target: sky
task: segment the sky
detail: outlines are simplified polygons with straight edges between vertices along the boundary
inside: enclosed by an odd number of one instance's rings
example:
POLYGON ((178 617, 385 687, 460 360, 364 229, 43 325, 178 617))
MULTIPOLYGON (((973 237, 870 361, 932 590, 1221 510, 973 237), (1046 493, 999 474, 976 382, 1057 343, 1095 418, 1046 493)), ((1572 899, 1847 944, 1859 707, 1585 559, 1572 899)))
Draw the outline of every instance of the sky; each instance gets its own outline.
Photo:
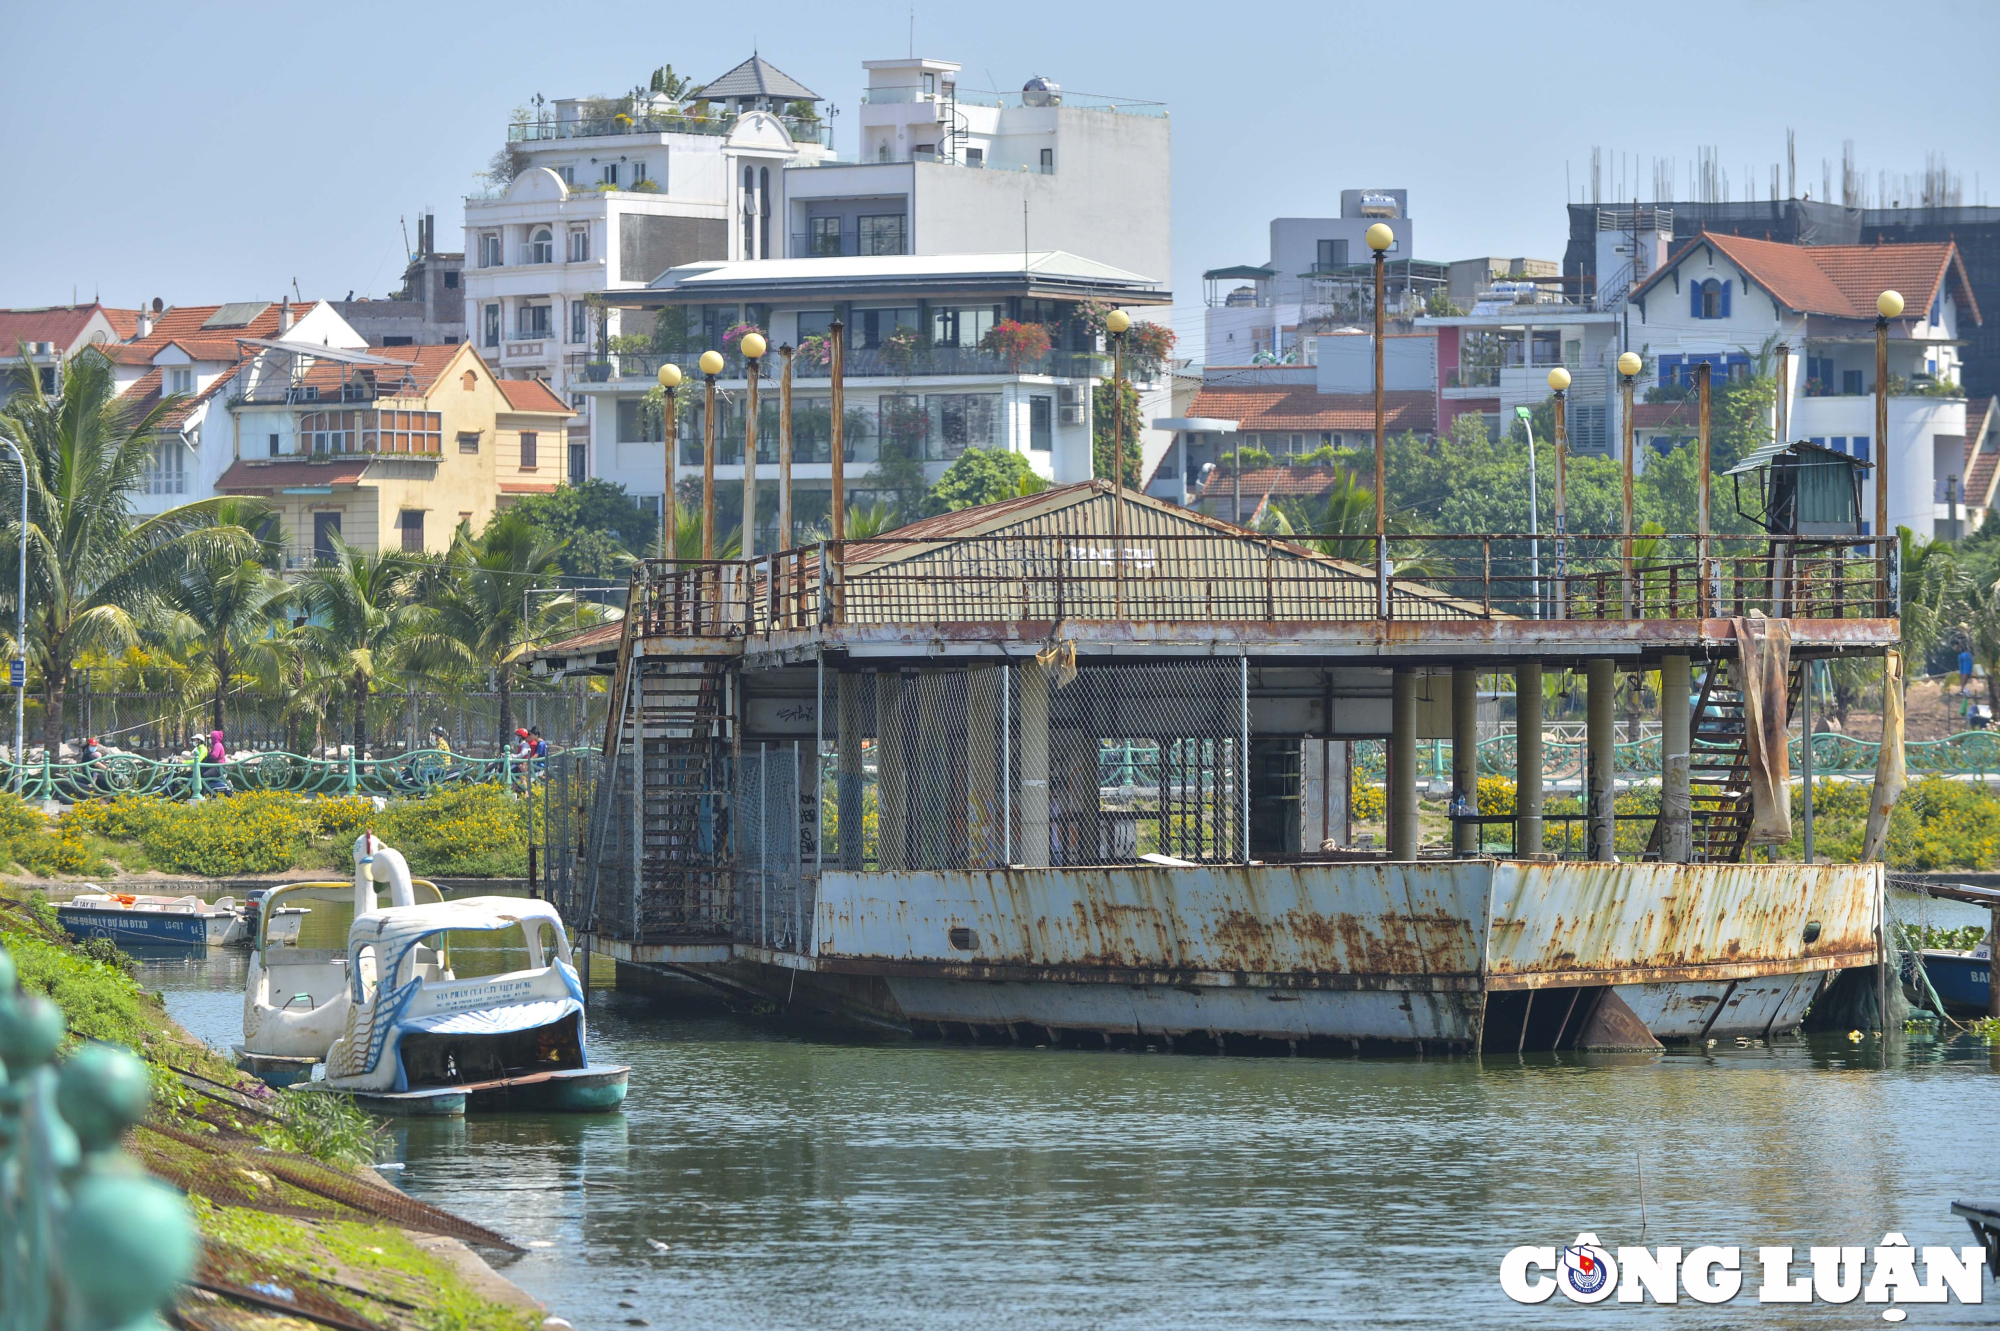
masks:
POLYGON ((1693 26, 1677 10, 1405 0, 1394 5, 1268 0, 1249 8, 1174 0, 749 6, 369 3, 301 6, 107 2, 8 7, 8 77, 0 82, 10 186, 0 193, 0 307, 100 299, 114 305, 270 299, 384 295, 398 283, 417 215, 433 210, 446 249, 461 232, 460 200, 501 142, 512 111, 533 98, 620 93, 666 62, 697 81, 719 75, 756 50, 837 106, 836 147, 851 154, 864 59, 917 53, 961 62, 964 86, 1015 89, 1036 73, 1077 91, 1167 102, 1172 119, 1173 285, 1182 352, 1199 350, 1203 269, 1265 259, 1270 217, 1336 215, 1342 188, 1408 188, 1418 257, 1442 262, 1481 255, 1562 257, 1566 200, 1585 198, 1592 148, 1603 152, 1606 197, 1651 196, 1652 158, 1674 158, 1681 181, 1701 148, 1713 148, 1739 199, 1746 169, 1763 183, 1795 130, 1800 187, 1820 196, 1820 165, 1851 139, 1862 172, 1918 173, 1935 153, 1963 176, 1966 204, 2000 199, 2000 82, 1973 73, 2000 36, 2000 3, 1939 0, 1908 23, 1876 4, 1740 0, 1693 26), (1872 88, 1859 65, 1884 71, 1872 88))

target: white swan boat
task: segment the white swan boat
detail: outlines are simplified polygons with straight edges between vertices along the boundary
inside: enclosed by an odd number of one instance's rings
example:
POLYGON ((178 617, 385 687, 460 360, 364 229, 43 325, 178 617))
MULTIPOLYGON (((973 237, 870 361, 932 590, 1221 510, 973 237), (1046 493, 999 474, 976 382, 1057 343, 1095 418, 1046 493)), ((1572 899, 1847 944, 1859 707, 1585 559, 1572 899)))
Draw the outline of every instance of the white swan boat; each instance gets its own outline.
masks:
MULTIPOLYGON (((308 912, 276 905, 283 897, 347 892, 349 886, 335 881, 288 884, 270 892, 260 902, 244 997, 242 1042, 234 1047, 238 1067, 277 1088, 306 1080, 344 1029, 349 1000, 348 956, 345 950, 286 946, 299 936, 297 917, 308 912)), ((414 908, 418 888, 440 901, 443 896, 433 883, 411 877, 402 855, 366 833, 355 842, 352 893, 357 918, 380 911, 377 883, 388 885, 392 910, 414 908)), ((449 979, 448 960, 425 947, 412 960, 428 974, 449 979)))
POLYGON ((629 1068, 589 1064, 586 1054, 583 992, 562 920, 550 902, 521 898, 479 897, 364 913, 351 926, 346 962, 348 986, 344 1031, 326 1055, 325 1080, 311 1083, 314 1088, 348 1093, 364 1108, 384 1113, 455 1115, 474 1110, 507 1108, 583 1112, 616 1109, 625 1098, 629 1068), (520 926, 528 955, 524 970, 462 979, 425 964, 429 943, 448 933, 501 930, 520 926))

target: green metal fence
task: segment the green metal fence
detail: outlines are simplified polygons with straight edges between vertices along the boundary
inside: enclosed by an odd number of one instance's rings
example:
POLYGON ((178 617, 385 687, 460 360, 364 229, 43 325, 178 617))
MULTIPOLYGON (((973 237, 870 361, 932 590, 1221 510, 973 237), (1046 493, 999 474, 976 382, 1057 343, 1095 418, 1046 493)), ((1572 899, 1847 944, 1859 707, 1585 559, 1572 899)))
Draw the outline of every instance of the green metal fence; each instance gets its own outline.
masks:
POLYGON ((0 762, 0 783, 32 800, 54 799, 70 803, 131 793, 186 798, 198 787, 211 794, 220 782, 234 792, 281 791, 308 794, 406 796, 456 786, 487 783, 525 784, 531 775, 538 778, 546 761, 510 757, 472 758, 436 750, 422 750, 383 757, 311 757, 276 751, 244 754, 218 765, 189 759, 154 760, 131 754, 114 754, 93 762, 56 762, 43 757, 20 764, 0 762))

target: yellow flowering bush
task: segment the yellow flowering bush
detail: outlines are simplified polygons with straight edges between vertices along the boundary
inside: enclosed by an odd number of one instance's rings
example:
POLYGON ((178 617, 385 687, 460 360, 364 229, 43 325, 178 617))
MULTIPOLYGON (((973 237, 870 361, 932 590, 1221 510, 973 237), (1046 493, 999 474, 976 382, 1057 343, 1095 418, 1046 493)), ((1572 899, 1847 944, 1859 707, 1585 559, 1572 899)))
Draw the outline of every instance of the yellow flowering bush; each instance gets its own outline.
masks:
POLYGON ((309 801, 290 793, 258 792, 169 806, 143 837, 144 848, 154 867, 168 872, 211 877, 277 872, 293 867, 313 839, 316 828, 309 801))
POLYGON ((389 844, 403 852, 415 872, 429 876, 465 877, 524 876, 531 825, 539 829, 541 802, 539 793, 525 800, 512 795, 502 786, 482 783, 433 792, 426 799, 397 801, 373 819, 373 830, 389 844))
POLYGON ((1351 800, 1353 818, 1359 822, 1377 822, 1386 818, 1386 791, 1383 785, 1360 785, 1352 789, 1351 800))

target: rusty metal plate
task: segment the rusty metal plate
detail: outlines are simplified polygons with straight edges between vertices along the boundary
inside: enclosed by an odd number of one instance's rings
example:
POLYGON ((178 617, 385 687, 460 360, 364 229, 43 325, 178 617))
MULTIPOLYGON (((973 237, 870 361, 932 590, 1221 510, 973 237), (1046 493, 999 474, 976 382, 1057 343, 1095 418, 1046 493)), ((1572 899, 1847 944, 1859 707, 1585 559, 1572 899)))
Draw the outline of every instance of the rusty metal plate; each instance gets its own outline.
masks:
POLYGON ((1211 973, 1248 976, 1353 976, 1464 977, 1478 974, 1491 863, 1467 861, 1440 865, 1382 864, 1064 868, 969 871, 828 872, 820 880, 814 935, 818 957, 957 964, 1211 973))
POLYGON ((1486 941, 1489 985, 1503 988, 1544 983, 1577 984, 1614 976, 1624 980, 1716 979, 1761 972, 1819 970, 1853 964, 1874 951, 1875 905, 1881 882, 1879 865, 1695 865, 1501 862, 1495 866, 1492 915, 1486 941), (1809 921, 1820 925, 1814 941, 1804 941, 1809 921))

